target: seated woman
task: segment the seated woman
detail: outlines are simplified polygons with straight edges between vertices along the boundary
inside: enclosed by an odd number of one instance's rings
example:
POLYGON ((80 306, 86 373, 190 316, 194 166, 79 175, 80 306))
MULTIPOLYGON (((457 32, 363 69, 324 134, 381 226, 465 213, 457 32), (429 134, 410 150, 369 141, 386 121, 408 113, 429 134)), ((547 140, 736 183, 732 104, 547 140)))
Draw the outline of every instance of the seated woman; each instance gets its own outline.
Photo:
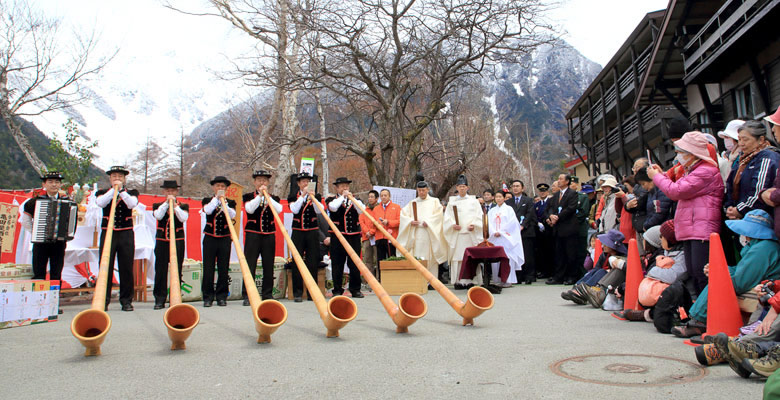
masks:
MULTIPOLYGON (((596 262, 593 269, 589 271, 574 285, 572 289, 561 293, 562 298, 573 302, 582 305, 586 304, 589 300, 587 295, 586 288, 599 286, 600 282, 607 276, 609 272, 615 269, 623 269, 627 252, 627 246, 623 243, 624 237, 622 233, 617 229, 613 229, 604 234, 598 235, 598 239, 601 244, 603 252, 596 262)), ((606 291, 602 290, 603 295, 599 301, 602 303, 606 297, 606 291)))
POLYGON ((646 310, 627 310, 613 314, 616 318, 632 321, 641 321, 652 322, 653 309, 663 291, 670 285, 677 281, 684 280, 688 277, 681 243, 677 242, 674 232, 674 220, 669 220, 660 226, 655 226, 647 230, 644 236, 645 242, 652 246, 657 243, 662 249, 662 255, 656 258, 654 265, 648 267, 647 274, 640 284, 638 291, 639 302, 646 310))
MULTIPOLYGON (((764 280, 770 279, 774 280, 780 277, 780 246, 774 233, 772 217, 764 210, 751 210, 740 220, 726 220, 727 227, 740 236, 740 241, 744 246, 741 252, 741 259, 737 265, 728 267, 735 292, 739 294, 747 292, 764 280)), ((700 335, 706 331, 707 307, 707 299, 708 291, 706 286, 688 312, 691 318, 687 324, 672 328, 671 332, 676 336, 684 338, 700 335)), ((709 271, 709 263, 703 268, 706 275, 709 271)))
MULTIPOLYGON (((510 261, 510 265, 511 269, 506 282, 501 282, 498 286, 507 287, 511 287, 512 284, 517 283, 516 272, 521 270, 524 263, 524 254, 522 242, 520 225, 517 219, 514 209, 505 203, 505 194, 501 191, 497 191, 494 196, 496 206, 492 207, 488 213, 489 233, 489 241, 495 245, 502 246, 510 261)), ((492 263, 492 276, 493 282, 500 282, 499 273, 499 263, 492 263)))

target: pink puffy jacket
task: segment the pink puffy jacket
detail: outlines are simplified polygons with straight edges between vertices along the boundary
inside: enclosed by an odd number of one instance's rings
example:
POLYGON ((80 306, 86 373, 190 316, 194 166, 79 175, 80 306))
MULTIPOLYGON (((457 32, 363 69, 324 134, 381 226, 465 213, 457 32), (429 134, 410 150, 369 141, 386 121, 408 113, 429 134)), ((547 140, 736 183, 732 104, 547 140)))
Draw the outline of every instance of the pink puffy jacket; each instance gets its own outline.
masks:
POLYGON ((722 216, 721 210, 724 193, 724 184, 718 168, 706 162, 701 161, 696 164, 681 178, 674 182, 661 173, 655 175, 652 180, 658 188, 672 200, 678 202, 674 219, 675 235, 678 241, 689 240, 708 240, 711 233, 719 233, 722 216))

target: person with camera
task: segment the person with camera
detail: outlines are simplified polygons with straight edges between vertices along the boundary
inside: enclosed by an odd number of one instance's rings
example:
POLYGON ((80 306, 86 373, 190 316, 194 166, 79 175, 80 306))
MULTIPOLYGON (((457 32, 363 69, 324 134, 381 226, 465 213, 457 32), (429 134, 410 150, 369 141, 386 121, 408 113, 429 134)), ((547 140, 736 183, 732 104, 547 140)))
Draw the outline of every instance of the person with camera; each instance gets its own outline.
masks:
POLYGON ((229 221, 227 217, 229 215, 231 221, 236 215, 236 204, 234 200, 226 199, 227 210, 223 209, 221 199, 225 198, 225 192, 231 181, 223 176, 217 176, 210 181, 215 196, 202 199, 203 208, 202 210, 206 216, 206 223, 204 227, 203 250, 203 269, 202 288, 204 307, 211 307, 215 297, 219 306, 226 306, 229 292, 228 281, 228 272, 231 250, 231 239, 228 225, 229 221), (214 285, 215 265, 218 274, 215 291, 214 285))
MULTIPOLYGON (((738 235, 743 246, 739 263, 735 266, 728 267, 735 292, 741 294, 749 291, 764 280, 780 278, 780 247, 773 229, 773 219, 765 210, 752 210, 746 214, 743 219, 726 221, 728 228, 738 235)), ((700 335, 706 331, 708 288, 705 286, 688 312, 691 318, 686 325, 674 327, 671 332, 676 336, 685 338, 700 335)), ((709 276, 709 264, 705 264, 703 269, 704 275, 709 276)))

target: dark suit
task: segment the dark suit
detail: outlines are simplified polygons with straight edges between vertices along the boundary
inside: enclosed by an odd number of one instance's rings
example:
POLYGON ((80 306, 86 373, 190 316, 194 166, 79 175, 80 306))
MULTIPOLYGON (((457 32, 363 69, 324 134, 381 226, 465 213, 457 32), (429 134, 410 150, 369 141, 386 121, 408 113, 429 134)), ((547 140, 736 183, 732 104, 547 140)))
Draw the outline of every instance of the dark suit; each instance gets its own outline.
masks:
POLYGON ((514 209, 518 221, 522 227, 522 232, 521 234, 525 261, 521 271, 517 271, 518 284, 523 280, 529 282, 536 281, 536 273, 534 253, 534 247, 537 225, 537 216, 532 198, 521 195, 514 197, 509 201, 509 205, 514 209))
POLYGON ((576 214, 578 203, 578 196, 577 192, 571 189, 567 189, 562 195, 559 193, 553 196, 546 210, 546 214, 547 218, 553 215, 558 215, 558 220, 553 227, 555 232, 556 244, 555 258, 557 266, 553 280, 558 281, 572 280, 576 281, 579 277, 579 270, 577 267, 577 242, 579 231, 579 225, 576 214))

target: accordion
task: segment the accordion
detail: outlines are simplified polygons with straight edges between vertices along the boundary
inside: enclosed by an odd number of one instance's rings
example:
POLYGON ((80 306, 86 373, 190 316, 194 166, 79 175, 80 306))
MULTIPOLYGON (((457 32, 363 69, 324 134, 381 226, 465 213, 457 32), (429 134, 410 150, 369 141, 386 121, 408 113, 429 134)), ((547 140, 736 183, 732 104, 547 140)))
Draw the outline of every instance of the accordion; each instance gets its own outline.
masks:
POLYGON ((37 198, 33 218, 32 236, 31 243, 47 243, 72 240, 75 236, 78 214, 78 208, 77 203, 69 200, 41 199, 37 198))

